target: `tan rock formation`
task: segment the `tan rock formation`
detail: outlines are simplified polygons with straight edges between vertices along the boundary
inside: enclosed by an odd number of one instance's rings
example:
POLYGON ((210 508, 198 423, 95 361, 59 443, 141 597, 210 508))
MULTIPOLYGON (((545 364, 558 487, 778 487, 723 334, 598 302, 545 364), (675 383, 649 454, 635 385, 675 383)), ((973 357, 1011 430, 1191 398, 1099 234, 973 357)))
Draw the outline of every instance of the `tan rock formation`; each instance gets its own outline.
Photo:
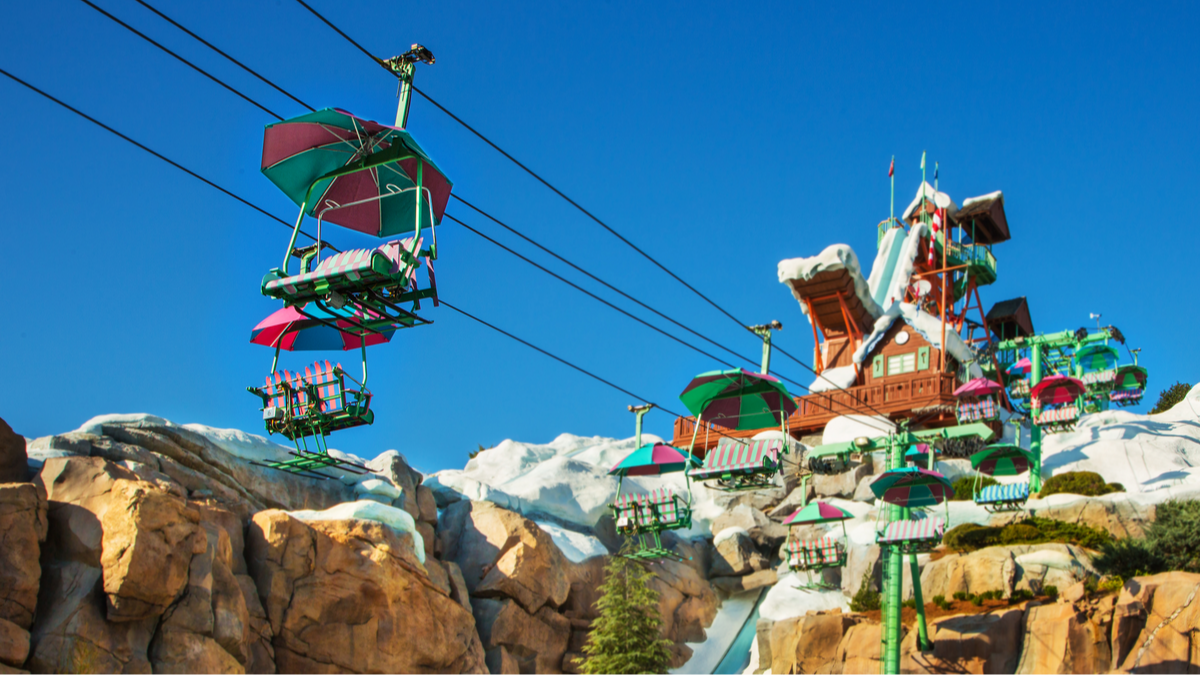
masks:
POLYGON ((920 652, 917 647, 917 630, 910 630, 901 644, 901 671, 907 673, 1011 673, 1016 669, 1023 632, 1024 607, 1012 607, 979 614, 940 617, 929 622, 928 634, 934 645, 932 652, 920 652))
POLYGON ((438 535, 442 542, 443 558, 457 563, 472 594, 477 597, 514 598, 529 612, 535 612, 548 603, 555 608, 561 606, 568 596, 570 585, 566 571, 569 563, 546 532, 525 517, 487 502, 460 501, 445 509, 443 526, 438 535))
POLYGON ((1112 631, 1112 667, 1123 672, 1152 673, 1174 673, 1191 672, 1200 669, 1200 661, 1195 636, 1200 620, 1200 573, 1169 572, 1147 577, 1138 577, 1127 581, 1118 598, 1114 613, 1112 631))
POLYGON ((755 547, 747 531, 732 527, 730 530, 722 532, 714 539, 716 552, 712 559, 709 576, 740 576, 769 568, 769 561, 755 547))
POLYGON ((39 562, 41 543, 47 536, 47 503, 44 490, 40 486, 29 483, 0 484, 0 618, 27 630, 32 625, 42 571, 39 562))
MULTIPOLYGON (((1119 538, 1144 536, 1145 529, 1155 518, 1156 507, 1152 504, 1141 504, 1119 495, 1102 498, 1083 498, 1064 504, 1037 508, 1037 515, 1041 517, 1084 525, 1107 531, 1115 537, 1119 538)), ((989 522, 990 525, 1002 525, 1020 518, 1020 514, 995 514, 989 522)))
MULTIPOLYGON (((810 611, 806 615, 777 621, 771 627, 769 648, 770 668, 773 673, 786 673, 795 672, 806 673, 827 672, 836 659, 838 648, 849 628, 858 622, 857 617, 839 612, 819 613, 810 611)), ((760 664, 763 655, 760 651, 760 664)))
POLYGON ((0 663, 14 668, 22 666, 29 654, 30 646, 30 635, 28 631, 6 619, 0 618, 0 663))
POLYGON ((880 648, 881 626, 878 622, 860 621, 849 626, 836 651, 834 661, 828 673, 881 673, 880 648))
POLYGON ((530 614, 515 600, 508 598, 501 600, 486 598, 477 598, 473 603, 480 638, 487 649, 503 648, 517 663, 521 673, 561 673, 562 660, 567 650, 571 629, 570 620, 547 607, 543 607, 534 614, 530 614))
POLYGON ((4 420, 0 418, 0 483, 18 483, 27 481, 27 468, 26 443, 24 437, 15 433, 4 420))
POLYGON ((705 639, 705 629, 712 624, 717 612, 718 600, 710 584, 691 566, 674 560, 661 560, 654 564, 652 570, 655 574, 646 585, 659 594, 659 611, 663 621, 662 636, 680 646, 685 642, 697 642, 705 639))
MULTIPOLYGON (((1038 592, 1047 585, 1056 585, 1061 591, 1089 576, 1099 576, 1091 562, 1092 554, 1084 549, 1068 544, 1049 543, 1032 545, 993 546, 966 554, 950 554, 924 565, 921 575, 922 593, 927 599, 941 594, 949 599, 956 592, 980 593, 993 590, 1002 590, 1007 597, 1015 590, 1027 590, 1038 592)), ((906 586, 905 597, 912 595, 906 586)))
POLYGON ((484 651, 470 614, 433 581, 415 555, 413 538, 376 522, 358 520, 301 522, 280 511, 272 510, 254 514, 247 543, 247 561, 274 634, 275 662, 282 672, 484 672, 484 651))
POLYGON ((1090 608, 1073 603, 1059 602, 1041 605, 1032 602, 1027 608, 1025 618, 1025 637, 1016 673, 1079 673, 1106 672, 1110 667, 1111 654, 1107 640, 1113 605, 1111 595, 1104 606, 1093 612, 1088 612, 1090 608))
POLYGON ((730 527, 738 527, 747 531, 757 547, 761 550, 768 551, 776 549, 786 538, 788 534, 787 527, 770 519, 761 511, 745 503, 740 503, 723 513, 713 520, 711 528, 714 533, 730 527))

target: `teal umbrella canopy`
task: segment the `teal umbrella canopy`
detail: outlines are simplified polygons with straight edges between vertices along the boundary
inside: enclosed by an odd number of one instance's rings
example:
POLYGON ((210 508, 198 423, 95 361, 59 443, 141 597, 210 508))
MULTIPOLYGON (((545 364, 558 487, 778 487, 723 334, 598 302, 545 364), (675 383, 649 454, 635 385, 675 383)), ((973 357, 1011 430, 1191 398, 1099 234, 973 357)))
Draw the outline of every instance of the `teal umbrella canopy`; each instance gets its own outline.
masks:
POLYGON ((682 471, 702 465, 700 460, 686 451, 662 443, 646 444, 633 451, 610 470, 609 475, 631 476, 648 475, 658 475, 682 471))
POLYGON ((422 228, 438 224, 445 209, 453 185, 407 131, 356 117, 343 110, 328 108, 266 126, 261 171, 295 203, 303 206, 308 215, 321 217, 324 221, 380 237, 390 236, 414 230, 419 213, 422 228), (420 212, 416 203, 416 186, 419 179, 422 187, 420 212))
POLYGON ((1105 371, 1115 368, 1119 358, 1119 354, 1115 348, 1109 345, 1099 344, 1092 344, 1081 348, 1075 355, 1075 360, 1085 373, 1105 371))
POLYGON ((774 376, 750 372, 740 368, 729 370, 703 373, 695 377, 680 395, 680 399, 693 414, 727 428, 739 430, 758 429, 782 424, 783 417, 797 411, 797 405, 783 384, 774 376))

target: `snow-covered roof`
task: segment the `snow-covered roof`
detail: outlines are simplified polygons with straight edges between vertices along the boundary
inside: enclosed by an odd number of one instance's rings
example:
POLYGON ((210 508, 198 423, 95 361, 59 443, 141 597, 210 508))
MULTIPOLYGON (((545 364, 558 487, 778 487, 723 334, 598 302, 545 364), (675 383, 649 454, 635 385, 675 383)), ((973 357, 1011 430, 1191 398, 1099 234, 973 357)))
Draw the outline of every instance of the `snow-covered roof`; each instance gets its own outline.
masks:
POLYGON ((902 220, 907 220, 918 207, 923 198, 928 198, 939 208, 945 208, 951 217, 958 211, 958 207, 953 201, 948 194, 939 191, 935 189, 927 182, 923 181, 920 187, 919 187, 913 200, 903 213, 902 220))
MULTIPOLYGON (((870 288, 862 275, 860 265, 856 255, 850 246, 843 244, 835 244, 828 247, 815 257, 786 259, 778 263, 777 270, 779 282, 786 284, 800 303, 802 312, 808 316, 808 308, 797 289, 788 282, 793 280, 806 281, 823 272, 844 269, 848 272, 853 280, 855 291, 867 312, 873 317, 879 316, 883 311, 872 298, 870 288)), ((813 317, 808 317, 811 323, 813 317)))
POLYGON ((880 312, 873 315, 877 318, 897 301, 903 299, 906 290, 910 283, 915 262, 923 236, 927 234, 928 227, 923 223, 919 223, 906 230, 898 228, 889 229, 882 242, 868 280, 868 286, 874 301, 880 308, 880 312))
POLYGON ((808 388, 810 393, 817 393, 837 389, 845 389, 855 385, 857 374, 855 366, 843 366, 839 367, 826 369, 814 379, 813 383, 808 388))
MULTIPOLYGON (((872 333, 864 339, 853 355, 853 361, 861 366, 867 356, 879 343, 898 317, 902 317, 905 323, 914 329, 935 348, 941 349, 942 326, 939 319, 919 309, 916 305, 899 302, 894 304, 876 322, 872 333)), ((971 377, 982 377, 982 371, 974 361, 976 356, 953 329, 947 329, 945 351, 962 363, 970 362, 969 369, 971 377)))
POLYGON ((966 209, 976 203, 994 200, 998 198, 1002 204, 1004 200, 1003 191, 996 191, 985 195, 968 198, 964 200, 962 208, 966 209))

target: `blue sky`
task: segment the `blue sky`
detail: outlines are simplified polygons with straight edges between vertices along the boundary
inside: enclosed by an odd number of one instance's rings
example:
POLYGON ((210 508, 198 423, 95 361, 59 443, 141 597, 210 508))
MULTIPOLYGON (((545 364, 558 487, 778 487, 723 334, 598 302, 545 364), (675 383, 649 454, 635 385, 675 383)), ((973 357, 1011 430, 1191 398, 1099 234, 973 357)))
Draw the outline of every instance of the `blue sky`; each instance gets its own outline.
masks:
MULTIPOLYGON (((1150 390, 1200 379, 1194 348, 1197 232, 1192 208, 1200 178, 1200 48, 1193 35, 1200 11, 1195 3, 1074 5, 945 3, 859 5, 778 3, 378 3, 314 1, 313 5, 379 56, 391 56, 421 41, 439 60, 418 72, 418 85, 748 324, 780 319, 779 345, 810 361, 812 332, 774 270, 781 258, 814 255, 831 243, 850 243, 868 266, 874 255, 875 224, 888 215, 888 159, 897 157, 897 202, 902 209, 916 190, 922 150, 941 165, 941 187, 957 199, 1003 189, 1013 239, 995 249, 1001 278, 984 292, 984 304, 1026 294, 1039 331, 1086 327, 1090 311, 1122 329, 1150 370, 1150 390)), ((4 78, 0 80, 6 248, 0 276, 9 305, 0 344, 7 361, 0 416, 27 437, 67 431, 97 413, 149 412, 182 422, 260 430, 255 399, 243 389, 262 380, 272 354, 247 342, 250 328, 277 306, 258 292, 259 279, 281 258, 288 234, 285 228, 4 78)), ((443 308, 428 313, 435 325, 403 332, 369 354, 377 423, 331 437, 331 446, 368 457, 395 447, 425 470, 461 466, 470 450, 508 438, 546 443, 561 432, 622 437, 632 434, 631 399, 443 308)), ((75 0, 6 4, 0 26, 1 66, 289 221, 296 209, 258 170, 263 127, 271 118, 75 0)), ((654 401, 680 410, 676 397, 691 376, 717 365, 562 285, 450 222, 440 230, 439 289, 449 301, 654 401)), ((652 305, 757 360, 754 339, 418 97, 408 126, 455 182, 455 192, 652 305)), ((153 5, 316 107, 338 106, 384 122, 394 115, 395 81, 293 1, 154 0, 153 5)), ((95 1, 286 117, 306 112, 129 0, 95 1)), ((452 202, 448 212, 544 263, 547 257, 452 202)), ((647 431, 670 436, 671 417, 658 412, 647 418, 647 431)), ((775 359, 782 374, 807 383, 812 377, 792 362, 775 359)), ((335 243, 362 246, 366 238, 341 232, 335 243)), ((285 355, 284 366, 303 366, 310 354, 285 355)), ((584 278, 579 283, 616 302, 620 299, 584 278)), ((548 266, 578 281, 578 275, 550 260, 548 266)))

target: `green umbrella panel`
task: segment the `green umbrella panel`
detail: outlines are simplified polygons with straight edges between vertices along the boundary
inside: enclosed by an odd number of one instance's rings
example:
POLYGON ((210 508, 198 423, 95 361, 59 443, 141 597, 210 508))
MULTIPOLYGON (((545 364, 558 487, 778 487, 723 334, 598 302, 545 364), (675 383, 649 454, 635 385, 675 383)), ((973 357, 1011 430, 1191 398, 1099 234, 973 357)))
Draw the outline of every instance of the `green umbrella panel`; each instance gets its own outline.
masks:
POLYGON ((680 400, 698 418, 735 430, 749 430, 775 426, 783 426, 787 417, 796 411, 797 405, 784 385, 776 378, 770 375, 750 372, 740 368, 723 371, 713 371, 697 375, 680 395, 680 400))
POLYGON ((1015 476, 1024 473, 1030 469, 1034 458, 1030 452, 1014 445, 998 444, 987 447, 971 456, 972 468, 982 474, 989 476, 1015 476))

